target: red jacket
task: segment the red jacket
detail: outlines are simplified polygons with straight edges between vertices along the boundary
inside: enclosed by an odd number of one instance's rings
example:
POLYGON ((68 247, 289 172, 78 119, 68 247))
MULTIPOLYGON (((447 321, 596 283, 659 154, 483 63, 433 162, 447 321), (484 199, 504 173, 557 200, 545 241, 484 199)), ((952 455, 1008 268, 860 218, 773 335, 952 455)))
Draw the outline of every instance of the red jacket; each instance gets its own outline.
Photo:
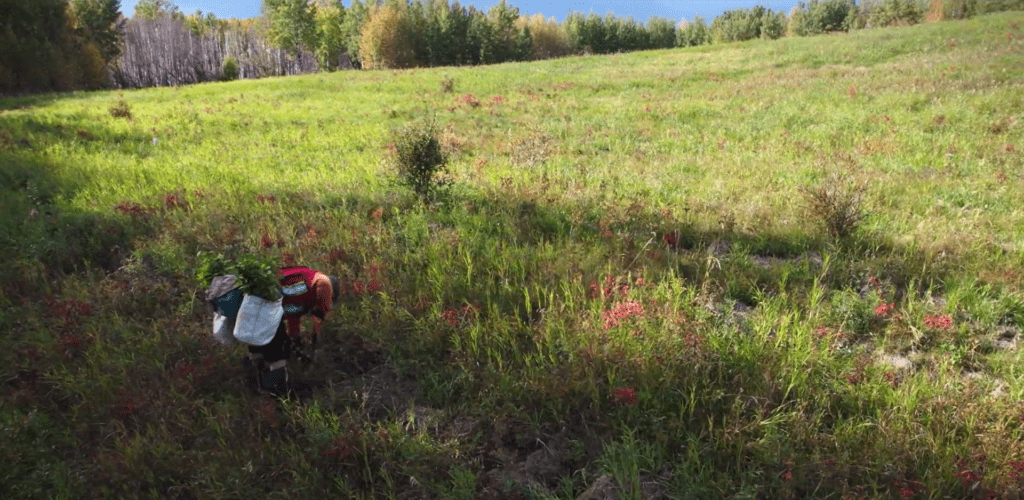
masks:
MULTIPOLYGON (((288 267, 282 269, 279 275, 279 281, 282 287, 284 318, 287 323, 287 332, 290 337, 296 337, 300 332, 300 320, 303 315, 310 314, 321 320, 332 310, 332 288, 329 278, 324 274, 307 267, 288 267)), ((315 323, 315 330, 319 330, 319 325, 315 323)))

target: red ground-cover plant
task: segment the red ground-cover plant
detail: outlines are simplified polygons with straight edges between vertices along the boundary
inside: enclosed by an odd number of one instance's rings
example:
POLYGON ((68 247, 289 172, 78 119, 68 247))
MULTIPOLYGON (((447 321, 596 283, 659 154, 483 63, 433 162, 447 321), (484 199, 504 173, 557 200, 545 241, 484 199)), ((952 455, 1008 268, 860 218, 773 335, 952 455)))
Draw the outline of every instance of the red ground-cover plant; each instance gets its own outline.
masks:
POLYGON ((910 500, 920 493, 925 492, 925 486, 921 483, 916 481, 900 480, 896 480, 893 485, 901 499, 906 500, 910 500))
POLYGON ((899 373, 894 371, 883 373, 883 377, 888 384, 894 389, 898 388, 901 382, 902 378, 899 373))
POLYGON ((383 285, 381 282, 379 277, 384 269, 384 265, 377 263, 369 265, 369 272, 370 278, 366 286, 366 292, 373 294, 378 293, 383 290, 383 285))
POLYGON ((84 343, 80 336, 72 334, 63 334, 59 337, 58 344, 59 350, 69 359, 76 357, 81 352, 84 347, 84 343))
POLYGON ((981 487, 984 478, 985 464, 987 457, 984 453, 975 455, 969 459, 958 458, 955 465, 956 476, 960 481, 961 488, 978 494, 977 498, 996 498, 990 489, 981 487))
POLYGON ((350 289, 352 294, 357 296, 362 295, 366 292, 366 287, 365 283, 361 280, 356 280, 350 281, 350 288, 346 289, 346 290, 350 289))
POLYGON ((870 274, 867 279, 869 280, 867 284, 868 288, 881 292, 883 288, 883 283, 879 278, 872 274, 870 274))
POLYGON ((679 247, 680 243, 680 235, 679 231, 674 231, 664 234, 662 237, 663 242, 667 244, 669 247, 674 249, 679 247))
POLYGON ((57 349, 68 360, 73 359, 83 352, 89 342, 87 338, 81 337, 77 332, 76 327, 80 325, 82 318, 91 316, 93 312, 91 305, 86 302, 71 299, 67 300, 58 300, 50 296, 43 299, 47 306, 50 316, 60 322, 55 328, 60 334, 57 341, 57 349))
POLYGON ((1024 476, 1024 460, 1011 461, 1012 460, 1006 463, 1010 468, 1010 478, 1014 481, 1019 482, 1024 476))
POLYGON ((703 346, 704 342, 704 338, 694 333, 686 333, 683 339, 684 344, 691 350, 698 350, 703 346))
POLYGON ((627 405, 635 405, 637 402, 637 395, 635 389, 627 386, 619 387, 611 391, 612 401, 613 403, 627 405))
POLYGON ((284 247, 286 242, 281 238, 274 239, 268 234, 264 233, 260 239, 260 244, 263 248, 284 247))
POLYGON ((480 106, 480 102, 471 94, 468 93, 457 99, 456 103, 461 103, 466 104, 473 108, 480 106))
POLYGON ((3 392, 3 397, 9 401, 18 404, 26 404, 33 405, 37 404, 39 398, 39 394, 37 394, 35 381, 38 377, 38 372, 19 372, 17 382, 9 381, 7 385, 7 390, 3 392), (32 380, 28 381, 22 378, 24 376, 32 376, 32 380))
POLYGON ((44 303, 48 306, 50 317, 59 318, 67 325, 78 322, 80 318, 92 315, 92 308, 90 304, 86 302, 71 299, 65 300, 58 300, 51 296, 44 298, 44 303))
POLYGON ((181 196, 175 193, 169 193, 164 196, 164 205, 168 210, 183 209, 187 209, 187 201, 184 196, 181 196))
MULTIPOLYGON (((597 299, 607 299, 612 298, 616 294, 621 297, 627 296, 630 286, 626 283, 617 281, 610 275, 606 277, 600 285, 596 280, 592 280, 589 285, 588 294, 588 298, 592 300, 597 299)), ((641 287, 644 282, 640 278, 636 284, 641 287)))
POLYGON ((895 309, 894 304, 890 303, 884 303, 884 302, 877 305, 874 310, 874 314, 878 317, 882 318, 889 317, 895 309))
POLYGON ((256 405, 256 411, 257 417, 260 421, 270 425, 272 427, 277 427, 280 422, 277 404, 271 400, 264 400, 256 405))
POLYGON ((149 214, 152 210, 152 209, 144 207, 140 204, 135 202, 122 202, 113 209, 117 212, 134 217, 141 217, 149 214))
POLYGON ((465 304, 459 308, 451 308, 443 310, 439 319, 451 327, 455 328, 466 324, 479 315, 480 309, 478 305, 465 304))
POLYGON ((133 416, 138 415, 143 406, 144 400, 141 394, 129 392, 123 390, 118 393, 118 402, 114 405, 113 412, 115 417, 121 420, 126 420, 133 416))
POLYGON ((287 252, 282 252, 281 257, 281 261, 283 266, 293 266, 297 264, 296 257, 292 253, 285 251, 287 252))
POLYGON ((340 248, 333 248, 329 253, 327 259, 330 264, 335 265, 345 262, 349 259, 348 253, 344 250, 340 248))
POLYGON ((603 328, 607 330, 620 325, 622 321, 627 319, 632 316, 642 316, 644 311, 642 304, 632 301, 626 301, 618 304, 613 308, 604 312, 603 315, 604 323, 603 328))
POLYGON ((323 450, 321 454, 323 457, 334 458, 341 460, 347 459, 353 456, 356 450, 352 444, 350 436, 343 436, 335 439, 323 450))
MULTIPOLYGON (((364 269, 369 278, 356 278, 340 284, 340 293, 345 296, 350 297, 357 297, 368 294, 375 294, 384 290, 384 285, 381 276, 385 268, 384 264, 374 263, 364 269)), ((335 264, 346 261, 348 257, 344 250, 336 249, 330 253, 328 260, 335 264)))
POLYGON ((176 364, 173 369, 173 374, 176 379, 191 379, 196 373, 197 368, 195 364, 187 361, 183 361, 176 364))
POLYGON ((853 372, 847 375, 846 378, 849 384, 854 385, 858 385, 866 379, 866 371, 867 367, 871 362, 870 358, 866 356, 863 356, 854 361, 854 368, 853 372))
POLYGON ((927 327, 938 330, 946 330, 952 327, 953 321, 951 317, 947 315, 936 316, 928 315, 924 318, 924 323, 927 327))
POLYGON ((840 331, 836 331, 831 328, 822 326, 816 329, 814 333, 814 336, 817 341, 828 342, 841 342, 846 339, 846 335, 840 331))

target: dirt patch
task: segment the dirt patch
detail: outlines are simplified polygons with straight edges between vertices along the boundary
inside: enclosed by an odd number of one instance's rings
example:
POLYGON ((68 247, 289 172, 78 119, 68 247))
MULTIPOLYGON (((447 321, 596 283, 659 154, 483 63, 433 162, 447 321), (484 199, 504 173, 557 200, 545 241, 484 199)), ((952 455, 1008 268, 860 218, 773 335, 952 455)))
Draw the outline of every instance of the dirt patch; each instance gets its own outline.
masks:
POLYGON ((337 408, 350 408, 355 407, 370 420, 381 420, 406 411, 421 397, 419 387, 414 379, 400 374, 389 364, 382 364, 358 376, 347 378, 341 372, 327 379, 326 386, 332 390, 324 396, 328 404, 337 408))
MULTIPOLYGON (((538 493, 552 495, 562 491, 562 479, 575 476, 584 479, 580 474, 601 449, 600 442, 596 437, 578 435, 565 428, 553 434, 531 429, 527 426, 497 422, 490 430, 481 451, 481 462, 485 470, 479 475, 477 484, 478 498, 487 499, 522 498, 535 498, 538 493)), ((580 489, 576 494, 582 493, 582 482, 580 489)))

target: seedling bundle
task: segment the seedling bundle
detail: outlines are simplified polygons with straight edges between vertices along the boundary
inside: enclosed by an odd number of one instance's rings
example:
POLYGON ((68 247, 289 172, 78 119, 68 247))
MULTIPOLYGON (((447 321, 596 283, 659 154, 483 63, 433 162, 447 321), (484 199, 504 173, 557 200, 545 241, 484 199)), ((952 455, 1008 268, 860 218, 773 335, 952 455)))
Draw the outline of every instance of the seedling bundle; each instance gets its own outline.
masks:
POLYGON ((243 294, 254 295, 269 301, 275 301, 281 297, 277 275, 278 265, 274 257, 251 254, 243 254, 239 255, 229 251, 227 255, 223 253, 212 253, 200 252, 199 257, 199 265, 197 271, 197 280, 205 285, 209 285, 215 276, 233 275, 238 278, 238 288, 243 294))

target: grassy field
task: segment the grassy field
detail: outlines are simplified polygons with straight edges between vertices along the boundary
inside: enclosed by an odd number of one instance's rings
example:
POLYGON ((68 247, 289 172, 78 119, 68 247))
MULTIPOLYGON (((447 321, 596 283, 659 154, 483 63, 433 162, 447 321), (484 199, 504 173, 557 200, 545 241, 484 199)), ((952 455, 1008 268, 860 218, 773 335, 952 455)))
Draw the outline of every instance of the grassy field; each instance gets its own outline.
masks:
POLYGON ((831 36, 481 67, 351 72, 124 92, 56 94, 0 100, 2 294, 0 479, 5 498, 432 498, 1019 498, 1024 495, 1024 367, 1018 347, 1024 325, 1024 12, 831 36), (346 291, 314 365, 291 375, 325 384, 284 402, 248 392, 241 382, 243 349, 213 343, 195 256, 232 247, 341 275, 346 291), (393 181, 394 129, 432 119, 451 158, 449 196, 426 207, 393 181), (845 205, 866 217, 855 225, 828 211, 845 205))

